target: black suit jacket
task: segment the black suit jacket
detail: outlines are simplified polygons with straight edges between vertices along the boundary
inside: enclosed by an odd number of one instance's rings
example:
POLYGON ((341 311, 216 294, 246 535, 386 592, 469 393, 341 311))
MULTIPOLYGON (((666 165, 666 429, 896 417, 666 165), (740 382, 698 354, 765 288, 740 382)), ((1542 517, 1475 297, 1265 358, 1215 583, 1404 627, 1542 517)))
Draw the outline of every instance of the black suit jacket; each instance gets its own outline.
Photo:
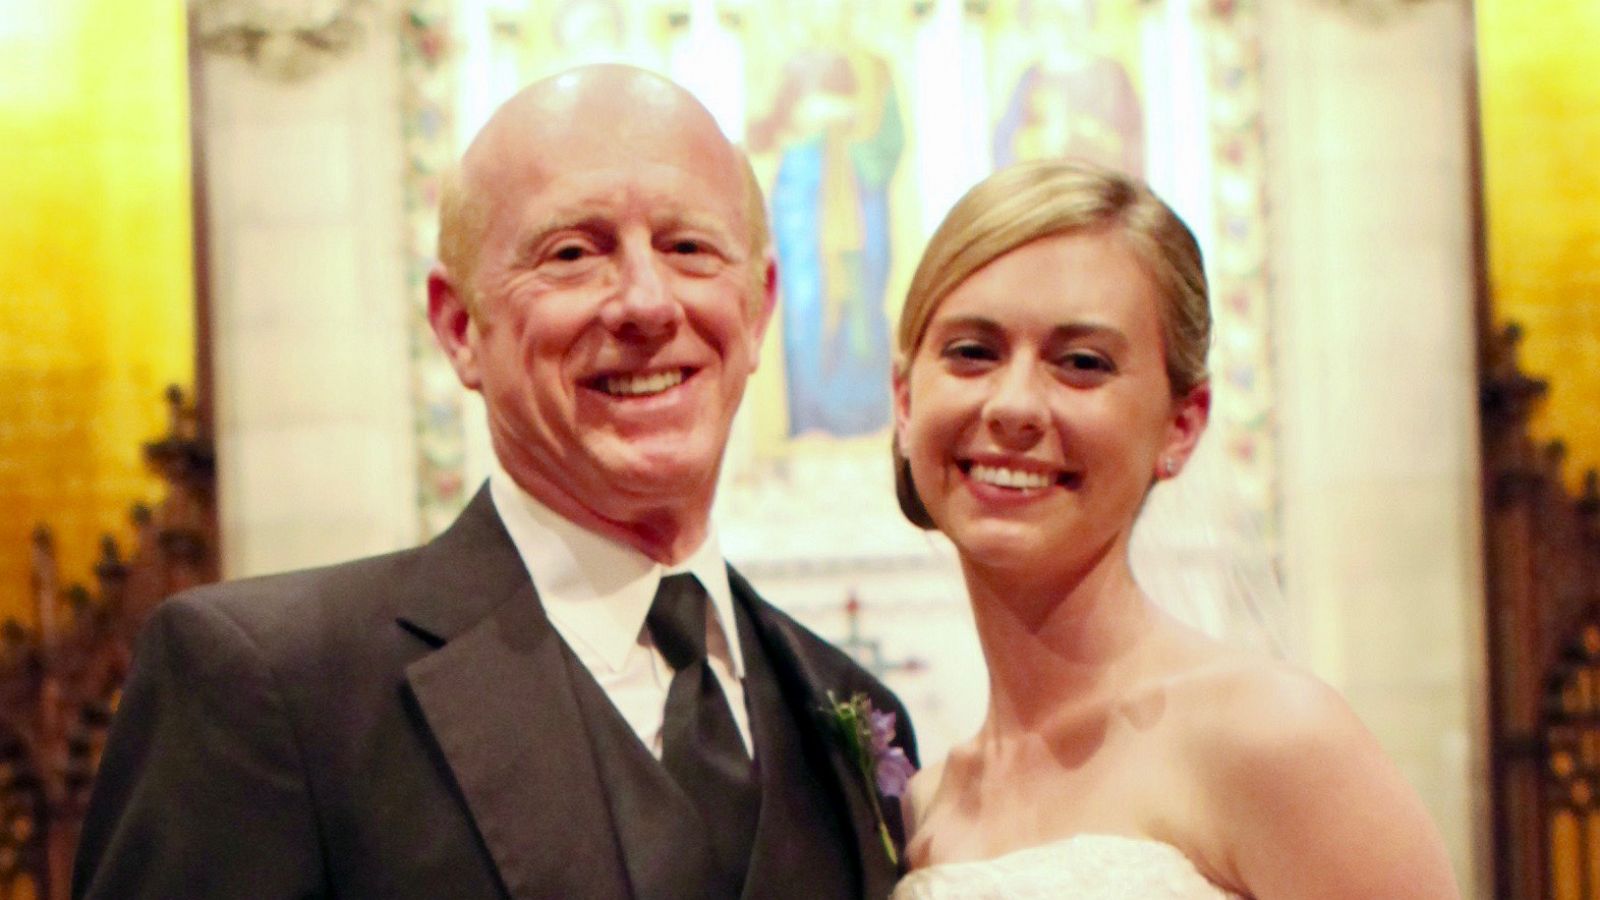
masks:
MULTIPOLYGON (((172 598, 148 622, 102 760, 75 865, 73 896, 102 898, 499 897, 614 898, 630 894, 616 830, 579 713, 561 640, 546 618, 520 558, 484 489, 449 530, 421 548, 321 569, 203 587, 172 598)), ((856 664, 757 597, 745 580, 730 572, 735 602, 744 605, 785 693, 819 709, 828 693, 866 692, 878 707, 899 713, 901 745, 916 759, 909 723, 898 701, 856 664)), ((880 846, 865 784, 830 740, 830 793, 848 808, 866 896, 885 896, 897 875, 880 846)), ((749 896, 806 896, 803 872, 759 871, 750 872, 749 896)), ((898 833, 897 804, 882 803, 898 833)))

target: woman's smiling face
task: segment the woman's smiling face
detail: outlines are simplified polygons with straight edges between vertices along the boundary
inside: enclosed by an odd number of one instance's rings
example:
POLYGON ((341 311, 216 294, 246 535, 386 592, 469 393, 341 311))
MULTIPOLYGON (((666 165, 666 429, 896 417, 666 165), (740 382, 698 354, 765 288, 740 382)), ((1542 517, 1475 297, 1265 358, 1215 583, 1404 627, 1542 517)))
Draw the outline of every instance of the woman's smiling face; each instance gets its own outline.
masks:
POLYGON ((954 288, 937 306, 903 376, 895 382, 896 431, 920 498, 933 519, 968 559, 989 568, 1022 566, 1032 573, 1063 566, 1078 570, 1125 541, 1146 491, 1170 460, 1180 467, 1204 426, 1210 394, 1205 386, 1175 401, 1165 367, 1158 289, 1125 238, 1109 227, 1045 236, 998 257, 954 288))

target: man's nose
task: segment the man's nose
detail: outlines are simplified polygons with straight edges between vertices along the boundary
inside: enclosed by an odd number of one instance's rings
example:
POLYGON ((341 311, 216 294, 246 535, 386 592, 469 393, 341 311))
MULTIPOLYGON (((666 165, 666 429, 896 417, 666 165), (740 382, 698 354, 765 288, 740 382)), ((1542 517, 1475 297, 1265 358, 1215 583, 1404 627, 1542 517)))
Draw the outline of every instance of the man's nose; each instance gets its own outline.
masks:
POLYGON ((624 340, 655 340, 670 336, 678 325, 683 311, 669 290, 662 260, 653 247, 647 244, 643 246, 625 245, 618 250, 618 278, 614 294, 606 300, 601 313, 602 324, 611 332, 624 340))
POLYGON ((992 392, 985 402, 983 409, 983 419, 992 436, 1006 449, 1028 449, 1043 436, 1048 418, 1048 411, 1039 372, 1024 359, 1013 359, 996 373, 992 392))

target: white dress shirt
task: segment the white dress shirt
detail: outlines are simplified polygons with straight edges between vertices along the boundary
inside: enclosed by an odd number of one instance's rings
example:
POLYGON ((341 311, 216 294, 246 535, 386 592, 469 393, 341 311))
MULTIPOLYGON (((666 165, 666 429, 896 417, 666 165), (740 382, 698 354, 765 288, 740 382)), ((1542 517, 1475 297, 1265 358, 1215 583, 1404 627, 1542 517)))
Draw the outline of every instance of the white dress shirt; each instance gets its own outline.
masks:
POLYGON ((730 585, 714 529, 698 549, 677 566, 663 566, 632 547, 587 530, 558 515, 523 491, 501 467, 495 464, 489 478, 491 499, 529 573, 550 622, 652 754, 661 758, 664 706, 674 671, 654 645, 644 623, 662 577, 686 571, 696 576, 711 598, 706 644, 709 665, 724 691, 747 752, 752 747, 742 682, 744 667, 735 629, 730 585))

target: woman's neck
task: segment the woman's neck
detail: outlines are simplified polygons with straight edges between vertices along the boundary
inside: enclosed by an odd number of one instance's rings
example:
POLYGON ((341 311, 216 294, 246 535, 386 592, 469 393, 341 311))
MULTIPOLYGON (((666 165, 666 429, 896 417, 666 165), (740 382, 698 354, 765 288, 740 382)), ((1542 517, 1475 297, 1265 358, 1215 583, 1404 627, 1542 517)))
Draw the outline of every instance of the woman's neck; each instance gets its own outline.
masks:
POLYGON ((991 570, 966 559, 962 562, 990 678, 990 705, 983 729, 986 738, 998 738, 1040 733, 1106 700, 1122 680, 1116 677, 1154 625, 1155 615, 1131 574, 1124 541, 1116 541, 1076 569, 1029 576, 991 570))

